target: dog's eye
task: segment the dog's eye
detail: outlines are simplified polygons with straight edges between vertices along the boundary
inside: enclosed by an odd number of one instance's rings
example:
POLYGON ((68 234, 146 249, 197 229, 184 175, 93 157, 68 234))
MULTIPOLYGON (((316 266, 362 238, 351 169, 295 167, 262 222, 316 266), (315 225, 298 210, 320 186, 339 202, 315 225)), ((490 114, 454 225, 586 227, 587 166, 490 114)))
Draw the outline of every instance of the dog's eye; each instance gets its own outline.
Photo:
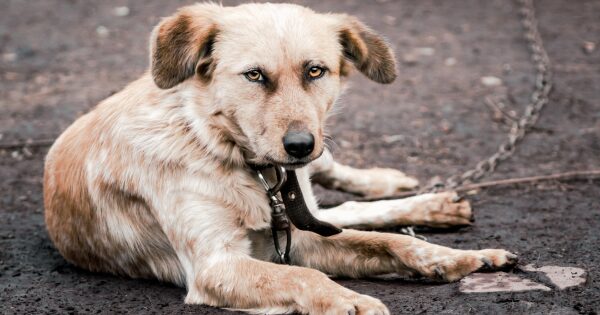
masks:
POLYGON ((323 76, 326 70, 320 67, 314 66, 310 68, 309 67, 308 74, 307 72, 309 78, 312 79, 317 79, 323 76))
POLYGON ((244 74, 244 75, 249 81, 254 82, 262 82, 264 81, 264 77, 260 70, 251 70, 245 73, 244 74))

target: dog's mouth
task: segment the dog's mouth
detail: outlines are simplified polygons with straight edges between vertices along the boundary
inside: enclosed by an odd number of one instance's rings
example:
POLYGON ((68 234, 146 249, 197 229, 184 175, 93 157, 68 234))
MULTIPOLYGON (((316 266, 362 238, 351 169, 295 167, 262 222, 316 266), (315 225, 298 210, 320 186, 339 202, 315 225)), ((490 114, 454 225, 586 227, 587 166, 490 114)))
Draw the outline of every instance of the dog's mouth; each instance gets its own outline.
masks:
POLYGON ((310 159, 305 161, 303 160, 288 162, 284 162, 275 160, 267 157, 266 159, 268 163, 275 166, 279 166, 283 167, 288 170, 293 170, 304 167, 305 166, 309 164, 312 160, 310 159))
POLYGON ((313 157, 309 157, 298 159, 295 158, 291 159, 291 158, 284 161, 276 159, 270 156, 265 156, 264 158, 265 164, 277 166, 281 166, 288 170, 293 170, 298 169, 304 167, 313 161, 317 159, 323 154, 324 150, 322 150, 319 154, 313 157))

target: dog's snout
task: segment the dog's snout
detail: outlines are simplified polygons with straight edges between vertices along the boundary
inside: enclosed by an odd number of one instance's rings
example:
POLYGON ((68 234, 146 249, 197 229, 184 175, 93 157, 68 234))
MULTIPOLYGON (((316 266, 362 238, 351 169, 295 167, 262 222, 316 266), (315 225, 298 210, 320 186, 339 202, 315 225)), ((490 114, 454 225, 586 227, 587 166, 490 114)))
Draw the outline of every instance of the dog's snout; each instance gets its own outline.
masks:
POLYGON ((290 155, 297 158, 302 158, 310 155, 313 151, 315 143, 314 137, 310 132, 304 131, 288 131, 283 138, 283 144, 286 152, 290 155))

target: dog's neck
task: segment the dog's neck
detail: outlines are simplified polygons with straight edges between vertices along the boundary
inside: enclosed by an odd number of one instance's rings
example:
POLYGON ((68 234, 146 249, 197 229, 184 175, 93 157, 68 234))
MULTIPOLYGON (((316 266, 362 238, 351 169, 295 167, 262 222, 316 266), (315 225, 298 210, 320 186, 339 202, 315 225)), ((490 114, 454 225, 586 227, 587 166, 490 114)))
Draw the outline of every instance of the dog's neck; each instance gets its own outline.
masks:
POLYGON ((181 109, 183 117, 188 122, 189 130, 196 139, 196 144, 202 147, 205 155, 215 160, 228 167, 239 168, 245 168, 246 164, 248 147, 246 141, 246 137, 233 119, 228 114, 218 110, 213 109, 212 104, 206 102, 211 99, 203 95, 206 91, 198 88, 197 83, 188 83, 184 82, 179 87, 183 92, 181 101, 183 105, 181 109))

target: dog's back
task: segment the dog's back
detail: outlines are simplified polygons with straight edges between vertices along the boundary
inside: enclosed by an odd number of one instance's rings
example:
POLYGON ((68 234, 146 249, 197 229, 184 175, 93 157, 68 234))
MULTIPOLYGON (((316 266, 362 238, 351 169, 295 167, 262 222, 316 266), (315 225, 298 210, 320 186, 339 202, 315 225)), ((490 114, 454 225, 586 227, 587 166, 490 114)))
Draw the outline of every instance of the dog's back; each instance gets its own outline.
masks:
MULTIPOLYGON (((184 277, 180 264, 166 236, 152 215, 145 200, 136 194, 136 179, 123 180, 124 176, 137 176, 131 173, 136 166, 136 161, 143 164, 143 159, 129 144, 131 140, 120 139, 124 131, 119 119, 127 119, 132 108, 142 105, 135 98, 135 91, 156 89, 150 78, 146 76, 103 102, 89 113, 79 118, 57 139, 46 157, 44 179, 44 193, 46 225, 52 240, 63 256, 72 263, 89 270, 125 275, 132 277, 155 278, 184 285, 184 277), (123 187, 127 182, 131 183, 131 187, 123 187)), ((138 100, 153 102, 146 97, 138 100)))

